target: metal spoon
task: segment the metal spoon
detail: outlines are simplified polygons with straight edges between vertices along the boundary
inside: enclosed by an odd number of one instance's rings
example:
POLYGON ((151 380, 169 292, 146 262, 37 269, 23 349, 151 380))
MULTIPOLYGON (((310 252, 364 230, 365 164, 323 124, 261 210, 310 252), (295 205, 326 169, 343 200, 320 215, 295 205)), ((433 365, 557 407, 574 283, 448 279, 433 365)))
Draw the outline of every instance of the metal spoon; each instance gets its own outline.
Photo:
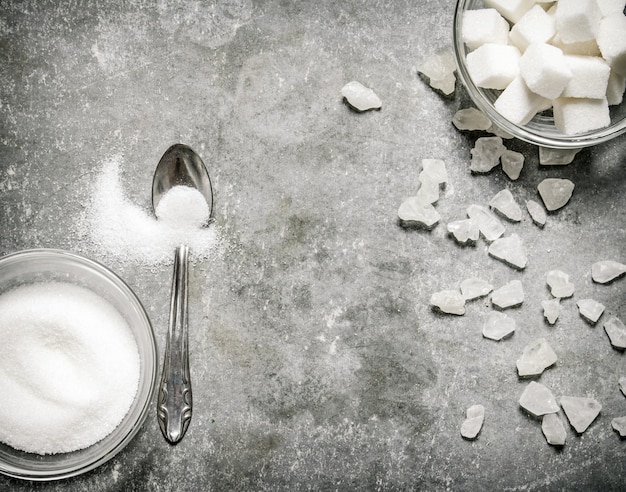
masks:
MULTIPOLYGON (((162 374, 159 387, 157 407, 157 419, 162 433, 166 440, 174 445, 182 439, 189 425, 192 414, 192 394, 188 353, 188 312, 187 308, 188 272, 188 247, 183 244, 176 248, 172 284, 168 333, 162 374)), ((162 197, 174 186, 188 186, 198 189, 206 199, 209 209, 209 218, 212 214, 213 196, 210 178, 203 161, 190 147, 182 144, 174 144, 164 153, 155 170, 152 186, 152 205, 155 212, 162 197)))

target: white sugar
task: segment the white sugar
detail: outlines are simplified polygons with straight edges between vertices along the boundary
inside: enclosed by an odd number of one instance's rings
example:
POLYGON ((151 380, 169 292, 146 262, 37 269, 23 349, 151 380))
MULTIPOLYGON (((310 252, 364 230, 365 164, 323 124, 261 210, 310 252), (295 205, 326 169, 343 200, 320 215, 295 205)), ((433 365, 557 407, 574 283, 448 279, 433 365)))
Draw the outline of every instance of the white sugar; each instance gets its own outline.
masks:
POLYGON ((165 221, 173 227, 194 227, 198 228, 207 224, 209 220, 210 214, 209 206, 201 192, 195 188, 186 186, 174 186, 162 197, 157 206, 155 212, 156 216, 161 220, 165 221))

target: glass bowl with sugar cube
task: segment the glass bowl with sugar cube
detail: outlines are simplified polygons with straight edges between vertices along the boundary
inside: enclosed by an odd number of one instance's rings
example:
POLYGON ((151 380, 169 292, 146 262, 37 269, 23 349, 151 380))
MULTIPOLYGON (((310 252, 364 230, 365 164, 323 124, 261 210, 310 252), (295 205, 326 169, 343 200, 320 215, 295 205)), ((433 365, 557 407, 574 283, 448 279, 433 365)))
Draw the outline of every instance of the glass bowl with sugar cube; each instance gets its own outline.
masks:
POLYGON ((495 126, 519 139, 544 147, 568 149, 587 147, 608 141, 626 133, 626 106, 624 93, 626 88, 626 29, 625 0, 561 0, 557 2, 532 0, 457 0, 454 18, 454 49, 458 75, 476 106, 488 116, 495 126))

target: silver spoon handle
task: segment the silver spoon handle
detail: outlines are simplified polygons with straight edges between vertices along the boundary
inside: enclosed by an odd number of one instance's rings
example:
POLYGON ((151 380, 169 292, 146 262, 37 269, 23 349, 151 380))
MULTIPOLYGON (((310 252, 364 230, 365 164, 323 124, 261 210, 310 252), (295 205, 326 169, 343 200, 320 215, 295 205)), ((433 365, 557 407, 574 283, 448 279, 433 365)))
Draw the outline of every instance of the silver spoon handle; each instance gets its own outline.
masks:
POLYGON ((188 278, 188 246, 182 245, 176 249, 172 285, 169 325, 162 375, 158 394, 157 417, 161 431, 166 440, 173 444, 179 442, 183 437, 189 425, 192 414, 192 394, 189 365, 188 350, 187 296, 188 278))

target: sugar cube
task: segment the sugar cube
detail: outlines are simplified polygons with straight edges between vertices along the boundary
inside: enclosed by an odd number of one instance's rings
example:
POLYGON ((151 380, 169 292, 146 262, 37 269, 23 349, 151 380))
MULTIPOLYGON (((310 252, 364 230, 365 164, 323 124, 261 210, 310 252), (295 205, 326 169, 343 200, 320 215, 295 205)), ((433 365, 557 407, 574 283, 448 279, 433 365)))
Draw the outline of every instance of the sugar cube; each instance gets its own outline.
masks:
POLYGON ((504 117, 513 123, 520 125, 524 125, 530 121, 539 110, 550 104, 548 100, 528 89, 521 76, 517 76, 499 96, 496 100, 494 104, 495 109, 504 117))
POLYGON ((626 0, 596 0, 601 11, 603 16, 608 16, 616 14, 623 14, 624 10, 626 6, 626 0))
POLYGON ((494 8, 503 16, 510 21, 514 23, 518 21, 529 10, 536 4, 535 0, 485 0, 484 3, 487 7, 494 8))
POLYGON ((559 0, 555 14, 557 30, 563 42, 568 43, 586 41, 595 38, 602 16, 600 8, 595 0, 559 0))
POLYGON ((599 48, 595 39, 572 43, 564 43, 558 33, 550 40, 550 44, 557 47, 562 50, 564 54, 571 55, 594 56, 600 56, 601 54, 599 48))
POLYGON ((606 96, 608 81, 611 70, 608 64, 600 57, 578 56, 567 55, 565 58, 567 64, 572 73, 572 78, 562 92, 561 97, 590 98, 600 99, 606 96))
POLYGON ((479 87, 493 89, 504 89, 519 74, 519 63, 521 54, 516 47, 509 45, 503 45, 488 43, 467 54, 466 60, 468 70, 473 81, 479 87))
POLYGON ((626 75, 626 16, 622 15, 607 16, 601 20, 596 40, 603 56, 613 70, 622 75, 626 75))
POLYGON ((545 43, 533 43, 526 50, 520 59, 519 66, 520 73, 529 89, 539 95, 545 98, 552 99, 558 98, 572 78, 572 73, 565 60, 565 57, 560 49, 545 43))
POLYGON ((554 122, 557 129, 563 133, 569 135, 573 135, 583 133, 605 127, 610 124, 610 118, 607 98, 597 99, 567 98, 557 98, 553 103, 553 110, 554 122))
POLYGON ((606 95, 607 99, 609 105, 616 105, 621 104, 626 87, 626 77, 616 73, 615 71, 611 70, 607 86, 607 91, 606 95))
POLYGON ((531 43, 536 42, 547 43, 556 33, 556 25, 554 17, 547 14, 545 10, 539 5, 535 5, 511 28, 509 36, 512 43, 516 46, 523 52, 531 43))
POLYGON ((466 10, 463 15, 462 32, 462 38, 469 50, 474 50, 486 43, 501 44, 505 45, 508 44, 509 28, 508 22, 494 9, 466 10))

